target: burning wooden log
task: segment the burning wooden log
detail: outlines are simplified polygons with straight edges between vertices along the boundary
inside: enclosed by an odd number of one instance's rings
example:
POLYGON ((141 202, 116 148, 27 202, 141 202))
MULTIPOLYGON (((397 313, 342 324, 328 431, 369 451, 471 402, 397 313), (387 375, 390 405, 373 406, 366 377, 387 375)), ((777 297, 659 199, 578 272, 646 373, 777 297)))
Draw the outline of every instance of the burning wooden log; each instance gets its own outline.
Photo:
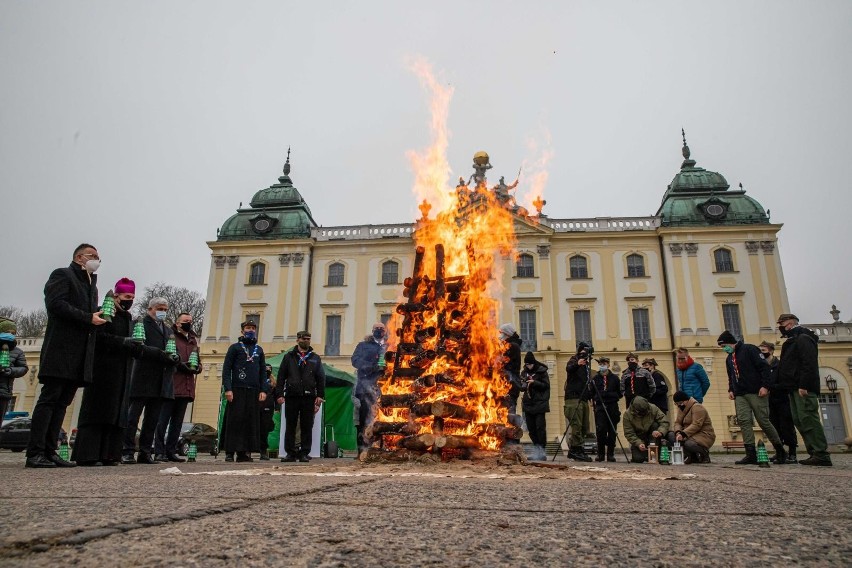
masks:
POLYGON ((395 434, 414 435, 419 431, 420 427, 418 424, 411 422, 387 422, 375 421, 367 434, 370 437, 375 439, 379 436, 386 434, 395 434))
POLYGON ((415 394, 411 393, 405 394, 382 394, 379 400, 379 405, 384 408, 406 408, 410 407, 416 403, 419 397, 415 394))
POLYGON ((499 424, 486 424, 481 427, 479 431, 481 434, 493 436, 502 439, 520 440, 523 435, 523 429, 519 426, 499 424))
POLYGON ((479 442, 477 437, 473 436, 443 435, 435 437, 434 447, 441 449, 475 448, 480 448, 479 442))
POLYGON ((444 401, 431 402, 431 410, 433 416, 441 418, 450 418, 469 421, 472 421, 476 419, 476 413, 471 411, 460 405, 444 401))
POLYGON ((419 434, 421 435, 410 436, 402 439, 399 444, 402 447, 409 450, 420 451, 425 451, 432 447, 435 443, 436 436, 430 433, 419 434))

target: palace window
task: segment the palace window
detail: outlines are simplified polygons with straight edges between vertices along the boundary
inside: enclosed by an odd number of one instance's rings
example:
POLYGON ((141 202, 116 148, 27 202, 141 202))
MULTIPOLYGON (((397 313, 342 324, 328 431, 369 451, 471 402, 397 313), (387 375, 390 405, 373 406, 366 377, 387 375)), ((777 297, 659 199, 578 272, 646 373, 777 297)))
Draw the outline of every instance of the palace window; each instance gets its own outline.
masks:
POLYGON ((734 272, 733 258, 730 250, 726 248, 720 248, 714 251, 714 256, 716 272, 734 272))
POLYGON ((579 347, 579 342, 584 342, 590 344, 592 343, 591 320, 590 310, 574 310, 574 325, 576 342, 579 347))
POLYGON ((632 310, 635 345, 635 350, 640 351, 652 350, 649 316, 649 309, 637 308, 632 310))
POLYGON ((387 261, 382 264, 382 275, 381 284, 398 284, 398 276, 399 266, 397 262, 393 261, 387 261))
POLYGON ((584 256, 576 255, 570 258, 569 262, 570 274, 570 278, 575 279, 583 279, 588 278, 588 273, 587 260, 584 256))
POLYGON ((520 329, 519 333, 522 339, 521 351, 537 351, 537 337, 536 314, 535 310, 525 309, 519 311, 519 317, 520 329))
POLYGON ((732 333, 737 340, 742 340, 743 336, 740 315, 739 304, 722 304, 723 321, 725 329, 732 333))
POLYGON ((265 264, 261 262, 255 262, 250 266, 249 285, 261 285, 265 283, 265 264))
POLYGON ((343 286, 344 282, 345 266, 341 263, 334 263, 329 266, 328 273, 328 277, 327 286, 343 286))
POLYGON ((532 255, 528 254, 522 254, 518 257, 517 264, 517 277, 522 278, 527 278, 534 277, 534 263, 532 255))
POLYGON ((644 258, 638 254, 631 254, 626 258, 627 266, 627 273, 628 277, 644 277, 645 273, 644 258))
POLYGON ((328 315, 326 318, 326 331, 324 355, 329 356, 340 356, 341 323, 341 315, 328 315))

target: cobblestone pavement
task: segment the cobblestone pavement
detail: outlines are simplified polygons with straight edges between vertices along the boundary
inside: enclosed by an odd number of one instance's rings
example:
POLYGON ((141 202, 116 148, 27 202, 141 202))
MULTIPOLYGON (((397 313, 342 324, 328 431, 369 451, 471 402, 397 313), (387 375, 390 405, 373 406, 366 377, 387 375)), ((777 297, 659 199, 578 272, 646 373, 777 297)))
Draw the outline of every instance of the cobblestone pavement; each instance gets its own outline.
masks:
POLYGON ((557 459, 553 468, 530 465, 499 466, 493 463, 411 464, 364 464, 348 459, 314 460, 308 464, 283 464, 277 461, 234 464, 204 456, 195 464, 179 464, 172 474, 161 472, 172 464, 41 470, 24 470, 22 454, 2 451, 0 455, 0 566, 188 566, 515 566, 522 565, 719 566, 756 564, 848 565, 852 554, 852 454, 834 454, 834 468, 733 466, 736 455, 713 455, 713 464, 685 467, 614 463, 604 468, 557 459))

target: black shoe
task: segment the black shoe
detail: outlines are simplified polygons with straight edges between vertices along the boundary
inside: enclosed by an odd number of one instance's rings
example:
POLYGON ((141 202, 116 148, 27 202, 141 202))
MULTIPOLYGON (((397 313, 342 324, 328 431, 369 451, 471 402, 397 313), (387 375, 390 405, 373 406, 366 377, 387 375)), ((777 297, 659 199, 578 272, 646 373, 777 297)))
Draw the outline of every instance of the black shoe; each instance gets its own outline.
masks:
POLYGON ((26 460, 25 467, 30 468, 54 468, 58 466, 55 463, 43 455, 37 455, 32 457, 28 457, 26 460))
POLYGON ((607 462, 616 462, 616 457, 615 459, 614 455, 608 455, 606 459, 607 462))
POLYGON ((603 462, 605 458, 604 457, 603 455, 599 454, 594 458, 595 463, 596 462, 603 462))
POLYGON ((72 467, 76 467, 76 463, 62 459, 59 455, 55 454, 46 456, 48 460, 55 464, 56 466, 61 467, 65 467, 69 468, 72 467))
POLYGON ((301 455, 300 457, 299 455, 298 461, 301 462, 306 463, 310 461, 310 456, 305 455, 301 455))
POLYGON ((159 461, 160 462, 165 462, 169 461, 168 457, 164 454, 157 454, 153 456, 155 460, 159 461))
POLYGON ((234 454, 232 453, 226 453, 225 462, 234 462, 234 454))
POLYGON ((167 460, 162 460, 160 461, 165 461, 178 463, 182 463, 186 461, 186 460, 173 453, 165 455, 166 459, 167 460))
POLYGON ((776 446, 775 448, 776 452, 775 456, 776 460, 774 463, 778 465, 783 465, 787 463, 787 454, 783 447, 784 446, 776 446))
POLYGON ((260 457, 258 458, 262 461, 269 461, 270 459, 268 453, 261 453, 260 457))
POLYGON ((733 462, 737 465, 758 465, 755 445, 751 444, 752 445, 745 445, 745 449, 746 453, 745 457, 740 460, 733 462))
POLYGON ((135 461, 133 454, 126 454, 122 456, 121 460, 121 464, 128 465, 132 465, 136 463, 136 459, 135 461))
POLYGON ((830 457, 825 457, 823 458, 815 456, 812 456, 807 459, 799 461, 799 464, 810 466, 821 466, 830 467, 833 465, 830 457))
POLYGON ((568 454, 568 458, 577 461, 587 462, 591 462, 593 458, 591 458, 584 453, 581 447, 579 448, 575 447, 570 449, 568 454))
POLYGON ((148 464, 152 465, 162 463, 150 455, 152 454, 141 452, 137 456, 137 460, 136 460, 138 464, 148 464))
POLYGON ((799 463, 795 452, 794 451, 792 452, 788 452, 786 463, 789 464, 797 464, 799 463))
POLYGON ((252 462, 254 461, 250 454, 242 452, 238 453, 237 454, 235 462, 252 462))
POLYGON ((105 465, 101 462, 96 460, 87 460, 85 461, 77 461, 76 464, 81 467, 93 467, 105 465))
POLYGON ((104 460, 100 463, 104 466, 117 466, 119 465, 119 461, 111 460, 104 460))
POLYGON ((298 460, 297 459, 294 455, 288 454, 287 455, 279 460, 282 462, 295 462, 298 460))

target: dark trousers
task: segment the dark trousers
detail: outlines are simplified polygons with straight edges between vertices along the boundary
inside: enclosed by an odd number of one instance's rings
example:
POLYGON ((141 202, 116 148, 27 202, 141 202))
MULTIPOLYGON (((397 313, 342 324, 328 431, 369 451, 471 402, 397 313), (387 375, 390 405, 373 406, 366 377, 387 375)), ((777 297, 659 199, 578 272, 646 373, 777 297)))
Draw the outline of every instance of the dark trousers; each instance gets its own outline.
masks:
POLYGON ((139 437, 139 453, 151 454, 153 442, 160 414, 160 410, 164 400, 158 397, 151 398, 131 398, 128 413, 128 420, 123 443, 122 454, 131 455, 136 451, 135 436, 140 417, 144 411, 144 416, 139 437))
POLYGON ((534 445, 544 448, 546 444, 546 413, 529 413, 525 412, 524 417, 527 424, 529 435, 534 445))
POLYGON ((373 391, 359 392, 355 395, 360 404, 359 409, 359 417, 357 430, 358 434, 358 448, 359 452, 371 447, 371 440, 367 438, 366 431, 372 424, 375 419, 375 406, 377 402, 377 394, 373 391))
POLYGON ((42 387, 40 395, 32 414, 30 437, 26 453, 27 458, 42 454, 50 456, 56 453, 59 435, 65 416, 67 407, 72 403, 78 387, 70 381, 62 379, 45 378, 41 379, 42 387))
MULTIPOLYGON (((703 446, 692 439, 688 438, 681 443, 683 448, 685 458, 690 457, 697 461, 705 461, 705 458, 709 458, 709 449, 703 446)), ((673 446, 676 440, 676 432, 671 431, 667 434, 667 438, 669 449, 673 446)))
POLYGON ((314 408, 315 396, 297 396, 287 395, 284 404, 286 424, 285 437, 285 450, 288 455, 296 455, 296 443, 295 439, 297 424, 300 429, 300 443, 299 454, 308 456, 311 450, 314 416, 314 408))
POLYGON ((177 443, 179 438, 186 410, 192 399, 183 397, 163 400, 156 429, 154 444, 156 454, 161 455, 169 455, 178 453, 177 443))
POLYGON ((10 405, 11 398, 4 398, 0 397, 0 422, 4 420, 5 415, 10 405))
POLYGON ((789 393, 783 392, 779 392, 771 391, 769 397, 769 415, 770 421, 776 429, 783 443, 793 450, 797 447, 797 438, 790 403, 789 393))
POLYGON ((613 455, 617 439, 617 433, 613 426, 617 427, 620 420, 620 412, 617 404, 612 404, 605 408, 601 405, 597 405, 594 412, 596 433, 598 449, 598 454, 603 455, 606 449, 608 454, 613 455), (612 425, 610 423, 611 419, 612 425))

